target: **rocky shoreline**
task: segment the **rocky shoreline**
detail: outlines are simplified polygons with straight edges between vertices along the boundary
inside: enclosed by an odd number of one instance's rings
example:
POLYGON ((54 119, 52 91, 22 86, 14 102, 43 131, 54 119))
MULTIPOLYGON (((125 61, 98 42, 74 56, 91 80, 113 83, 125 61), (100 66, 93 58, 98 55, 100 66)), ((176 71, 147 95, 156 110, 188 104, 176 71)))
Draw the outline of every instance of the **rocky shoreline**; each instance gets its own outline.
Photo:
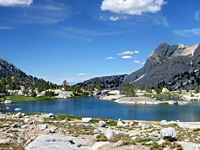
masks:
POLYGON ((191 102, 185 101, 176 101, 170 100, 164 101, 156 100, 151 98, 145 97, 126 97, 123 95, 113 95, 107 96, 108 95, 104 96, 100 96, 99 98, 102 100, 112 100, 118 103, 125 104, 130 104, 147 105, 156 105, 161 104, 178 105, 186 105, 191 104, 191 102))
POLYGON ((200 122, 188 122, 172 121, 168 122, 164 120, 160 121, 149 121, 127 120, 120 120, 116 121, 102 118, 93 118, 64 115, 59 114, 55 115, 51 113, 47 114, 38 113, 30 114, 19 113, 14 114, 8 113, 4 114, 0 112, 0 135, 0 149, 20 149, 31 150, 46 149, 51 150, 56 149, 85 150, 87 149, 96 150, 109 149, 107 150, 116 149, 125 150, 129 149, 142 150, 163 149, 167 150, 171 149, 196 150, 200 148, 200 122))

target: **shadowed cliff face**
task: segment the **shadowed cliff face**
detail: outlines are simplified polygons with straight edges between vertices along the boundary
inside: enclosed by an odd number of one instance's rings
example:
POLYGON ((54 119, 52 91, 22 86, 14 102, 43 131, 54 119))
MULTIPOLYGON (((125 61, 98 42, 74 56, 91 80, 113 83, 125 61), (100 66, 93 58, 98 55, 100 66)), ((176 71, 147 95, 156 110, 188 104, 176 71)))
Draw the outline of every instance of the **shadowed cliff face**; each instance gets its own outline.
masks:
MULTIPOLYGON (((168 84, 173 88, 175 88, 182 84, 186 82, 192 82, 189 80, 193 80, 188 77, 188 73, 191 74, 195 71, 195 79, 196 81, 198 77, 199 79, 199 74, 196 74, 199 72, 200 66, 200 44, 192 45, 194 46, 189 46, 181 44, 177 45, 168 45, 167 43, 163 42, 154 50, 152 52, 149 57, 148 57, 144 66, 140 69, 130 74, 131 75, 115 76, 104 77, 102 78, 100 77, 97 79, 102 81, 98 82, 95 77, 95 79, 92 79, 82 83, 83 84, 87 86, 89 84, 96 84, 94 85, 100 84, 104 87, 109 87, 109 83, 103 81, 109 79, 113 86, 111 87, 117 87, 123 84, 124 83, 128 82, 132 84, 135 84, 140 87, 143 83, 144 84, 148 86, 154 86, 162 83, 167 84, 168 84), (183 77, 180 78, 174 78, 179 75, 183 77), (187 80, 189 81, 186 81, 186 73, 187 75, 187 80), (120 79, 120 82, 117 81, 120 79), (116 82, 117 84, 114 83, 116 82)), ((196 83, 192 84, 186 84, 182 87, 192 88, 200 86, 194 81, 196 83)))

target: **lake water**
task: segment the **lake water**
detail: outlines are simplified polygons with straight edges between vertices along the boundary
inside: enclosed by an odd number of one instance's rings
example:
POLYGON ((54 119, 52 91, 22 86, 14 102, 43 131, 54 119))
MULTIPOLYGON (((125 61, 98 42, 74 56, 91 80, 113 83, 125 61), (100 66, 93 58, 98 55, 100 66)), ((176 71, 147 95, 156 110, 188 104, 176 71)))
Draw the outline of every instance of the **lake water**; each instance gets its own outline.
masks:
POLYGON ((0 104, 0 108, 10 107, 10 110, 4 110, 0 112, 15 112, 14 109, 19 108, 23 109, 19 112, 29 113, 36 112, 52 113, 57 114, 64 114, 80 116, 98 117, 103 118, 107 118, 116 120, 119 118, 126 120, 126 119, 133 120, 162 120, 164 119, 170 121, 170 120, 191 121, 200 121, 200 103, 194 103, 191 105, 141 105, 119 104, 112 101, 101 100, 96 97, 84 97, 80 98, 73 99, 75 98, 61 100, 49 101, 42 101, 24 102, 8 104, 0 104))

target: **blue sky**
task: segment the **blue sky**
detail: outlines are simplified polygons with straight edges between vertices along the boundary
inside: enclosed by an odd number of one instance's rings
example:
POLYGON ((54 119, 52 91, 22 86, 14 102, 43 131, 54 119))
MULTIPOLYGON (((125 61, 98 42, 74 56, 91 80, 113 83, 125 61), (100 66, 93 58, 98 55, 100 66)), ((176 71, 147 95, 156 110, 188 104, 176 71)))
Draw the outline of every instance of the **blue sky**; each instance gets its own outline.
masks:
POLYGON ((200 0, 194 0, 190 1, 186 0, 123 0, 41 0, 0 0, 0 58, 4 59, 12 63, 28 74, 46 79, 59 84, 65 79, 72 84, 78 82, 94 77, 107 75, 122 74, 128 74, 142 67, 144 63, 151 51, 164 41, 170 44, 176 44, 181 43, 189 45, 200 43, 200 0))

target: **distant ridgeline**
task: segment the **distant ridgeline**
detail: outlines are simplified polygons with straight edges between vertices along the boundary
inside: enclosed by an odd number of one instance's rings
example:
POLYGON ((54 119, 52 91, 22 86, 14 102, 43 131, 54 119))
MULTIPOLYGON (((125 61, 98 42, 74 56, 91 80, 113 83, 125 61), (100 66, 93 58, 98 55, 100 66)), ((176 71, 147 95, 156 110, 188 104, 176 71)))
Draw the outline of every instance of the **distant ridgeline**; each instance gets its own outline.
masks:
POLYGON ((42 79, 39 79, 35 77, 28 75, 19 69, 17 68, 13 65, 2 59, 0 59, 0 93, 4 93, 8 90, 17 90, 21 89, 21 86, 23 86, 25 91, 28 90, 37 88, 39 92, 50 88, 55 88, 58 86, 55 84, 50 83, 52 82, 48 82, 42 79))
POLYGON ((163 42, 154 50, 152 52, 148 58, 147 58, 146 62, 142 68, 128 75, 122 75, 102 77, 94 78, 83 82, 78 84, 82 86, 99 85, 104 89, 113 88, 118 88, 124 84, 124 83, 128 83, 136 85, 140 88, 145 85, 147 87, 153 87, 157 86, 160 87, 165 85, 169 86, 173 89, 181 89, 186 88, 190 89, 199 88, 200 84, 200 43, 192 46, 188 46, 183 44, 175 45, 168 45, 167 43, 163 42))

